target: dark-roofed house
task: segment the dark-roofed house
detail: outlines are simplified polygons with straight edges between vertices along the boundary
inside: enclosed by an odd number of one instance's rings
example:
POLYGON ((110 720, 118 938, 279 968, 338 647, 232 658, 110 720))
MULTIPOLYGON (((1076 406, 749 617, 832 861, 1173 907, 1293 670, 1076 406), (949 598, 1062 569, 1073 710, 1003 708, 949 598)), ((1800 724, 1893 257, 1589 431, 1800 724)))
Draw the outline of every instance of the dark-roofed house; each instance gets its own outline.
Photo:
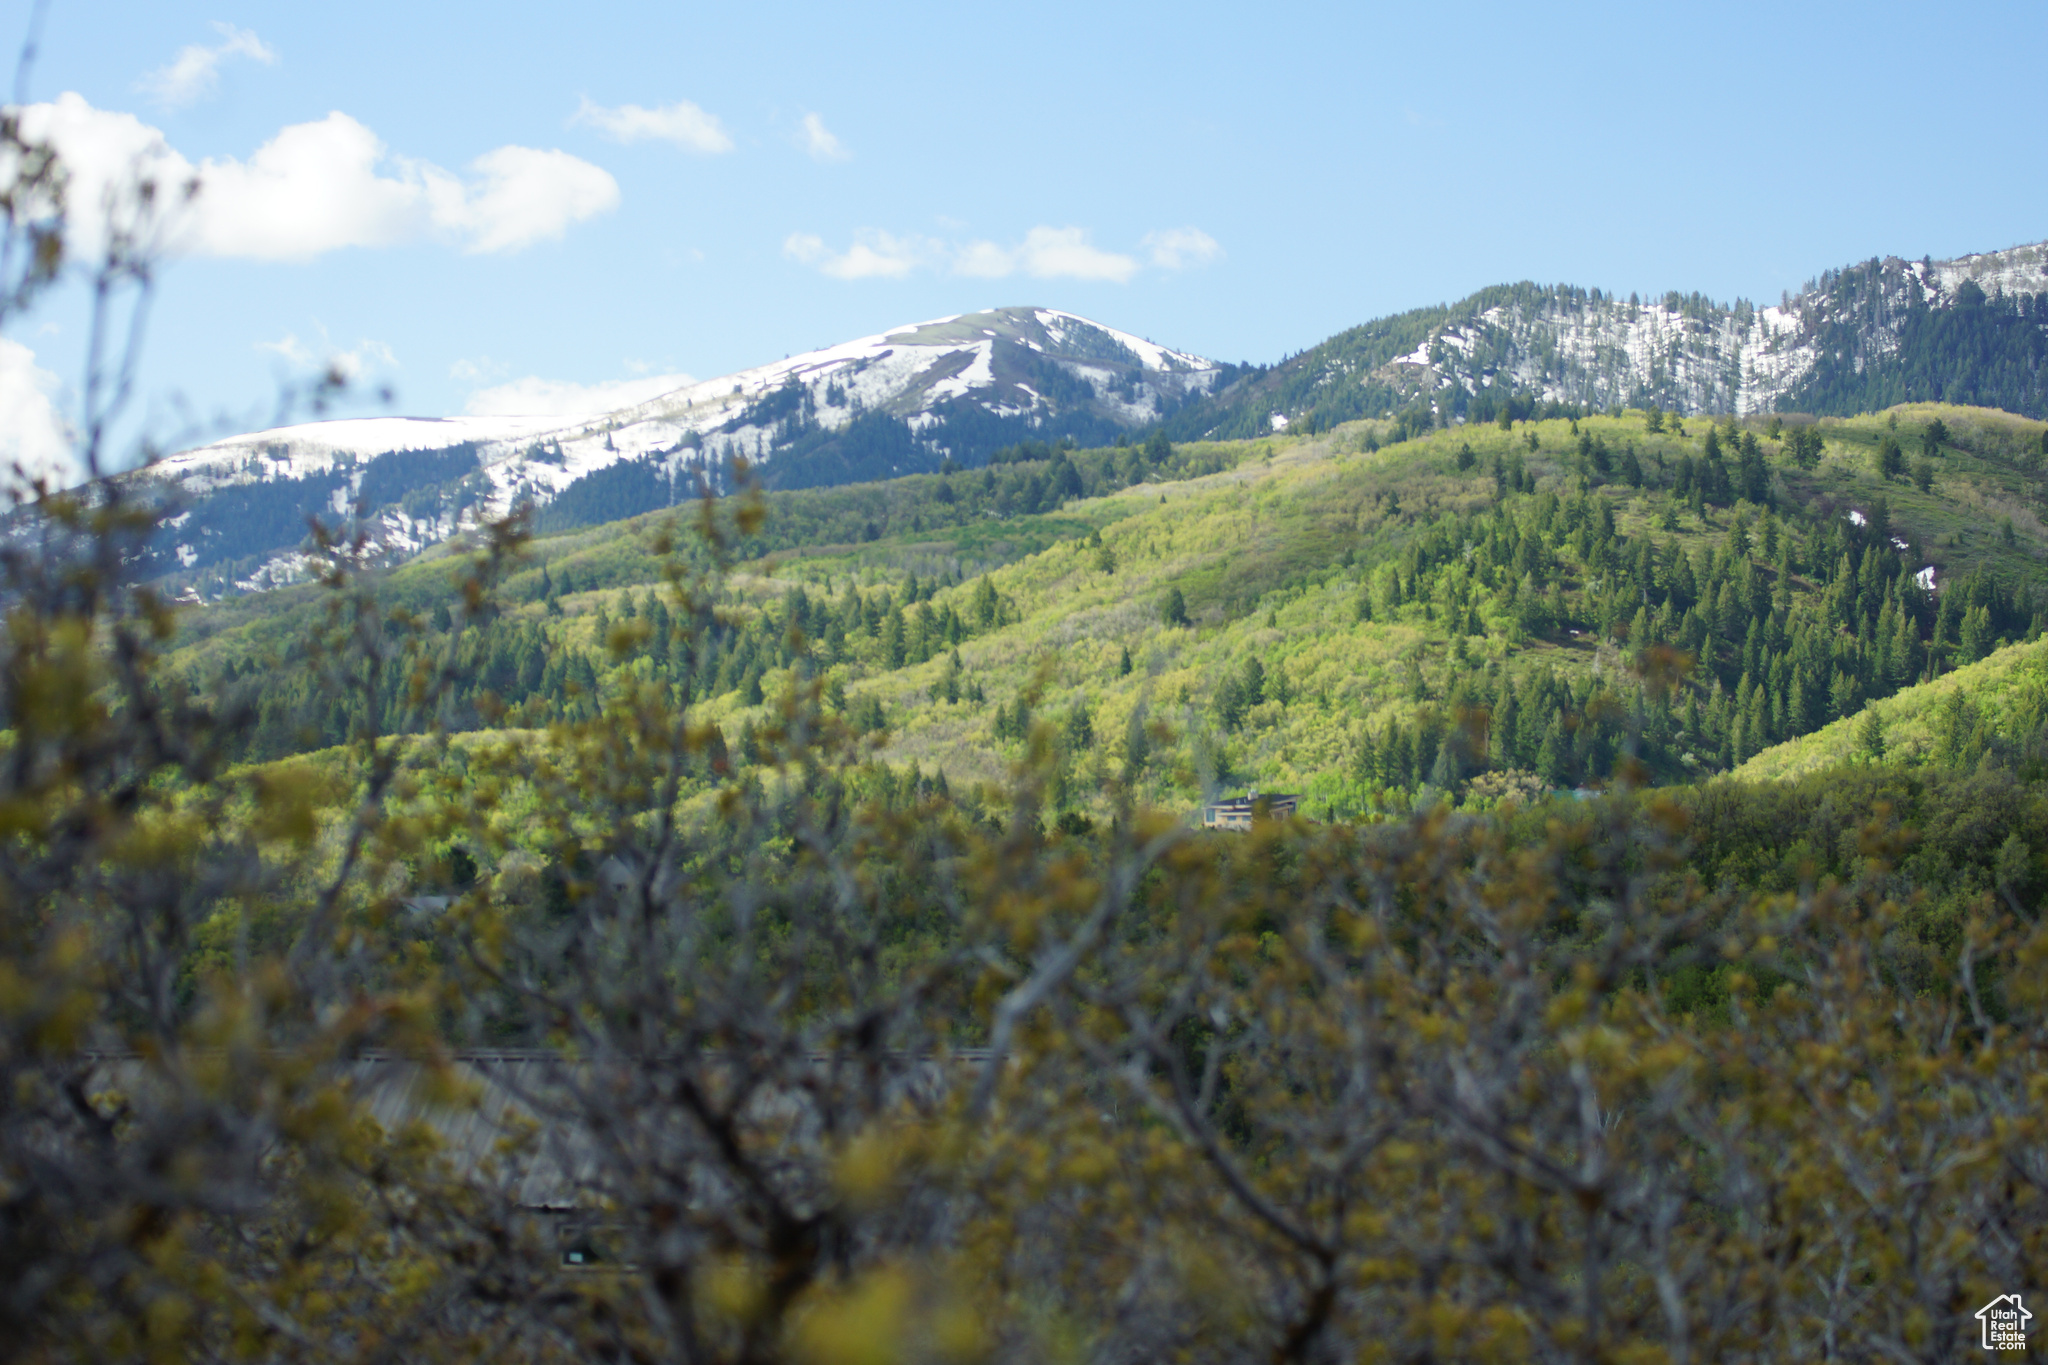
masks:
POLYGON ((1284 820, 1298 813, 1300 797, 1294 794, 1265 794, 1250 792, 1243 796, 1205 805, 1201 812, 1203 828, 1237 831, 1248 831, 1256 819, 1284 820))

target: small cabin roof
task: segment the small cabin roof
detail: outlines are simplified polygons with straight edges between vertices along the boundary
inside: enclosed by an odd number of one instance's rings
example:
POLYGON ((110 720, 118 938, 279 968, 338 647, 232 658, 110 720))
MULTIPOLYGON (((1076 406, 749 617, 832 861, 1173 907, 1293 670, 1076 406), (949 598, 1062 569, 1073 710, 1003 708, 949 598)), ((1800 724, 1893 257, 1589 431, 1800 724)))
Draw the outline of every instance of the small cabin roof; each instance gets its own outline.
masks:
POLYGON ((1262 801, 1270 807, 1299 804, 1300 798, 1298 794, 1253 792, 1242 796, 1225 798, 1205 804, 1205 809, 1224 811, 1238 810, 1251 811, 1262 801))

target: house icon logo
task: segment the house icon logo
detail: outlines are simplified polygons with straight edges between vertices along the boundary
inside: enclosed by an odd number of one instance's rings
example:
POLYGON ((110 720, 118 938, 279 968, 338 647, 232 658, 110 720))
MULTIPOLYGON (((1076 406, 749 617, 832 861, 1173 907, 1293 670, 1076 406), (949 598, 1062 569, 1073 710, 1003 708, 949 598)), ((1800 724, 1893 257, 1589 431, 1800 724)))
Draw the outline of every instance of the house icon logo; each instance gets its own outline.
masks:
POLYGON ((1981 1346, 1990 1351, 2026 1350, 2026 1325, 2033 1315, 2025 1309, 2019 1294, 2005 1294, 1996 1298, 1974 1314, 1982 1325, 1981 1346))

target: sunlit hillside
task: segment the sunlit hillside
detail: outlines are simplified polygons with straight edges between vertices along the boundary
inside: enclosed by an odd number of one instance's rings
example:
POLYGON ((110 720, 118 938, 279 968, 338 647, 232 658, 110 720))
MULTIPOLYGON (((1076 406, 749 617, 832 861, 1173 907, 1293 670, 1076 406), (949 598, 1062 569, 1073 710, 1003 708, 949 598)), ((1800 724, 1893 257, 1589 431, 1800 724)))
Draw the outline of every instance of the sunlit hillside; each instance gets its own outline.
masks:
MULTIPOLYGON (((715 655, 682 660, 663 623, 660 544, 701 567, 686 517, 658 516, 539 539, 504 590, 510 609, 467 641, 477 726, 533 727, 590 710, 632 676, 677 688, 745 759, 784 689, 814 675, 849 718, 881 740, 879 758, 968 785, 999 780, 1044 725, 1058 759, 1058 800, 1084 811, 1116 780, 1163 804, 1185 806, 1222 787, 1303 791, 1318 815, 1366 814, 1446 793, 1470 802, 1633 777, 1673 782, 1725 770, 2040 629, 2048 543, 2040 521, 2044 425, 1987 410, 1920 405, 1860 419, 1683 420, 1642 413, 1561 415, 1412 432, 1399 423, 1356 423, 1318 437, 1081 451, 1021 447, 991 466, 846 488, 770 495, 723 581, 733 631, 715 655)), ((298 631, 310 606, 299 593, 209 608, 191 622, 188 667, 246 674, 298 631)), ((447 623, 445 557, 432 556, 393 575, 389 591, 423 615, 447 623)), ((300 721, 270 727, 260 757, 334 741, 300 721)))

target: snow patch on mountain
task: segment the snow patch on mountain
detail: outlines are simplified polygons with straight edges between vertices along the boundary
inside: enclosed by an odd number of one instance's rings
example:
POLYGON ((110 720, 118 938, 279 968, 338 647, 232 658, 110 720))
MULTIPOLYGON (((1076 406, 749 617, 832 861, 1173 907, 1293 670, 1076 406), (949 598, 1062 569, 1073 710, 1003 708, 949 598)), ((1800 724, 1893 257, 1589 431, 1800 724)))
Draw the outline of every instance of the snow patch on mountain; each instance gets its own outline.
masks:
MULTIPOLYGON (((1966 280, 1990 294, 2048 293, 2048 242, 1938 262, 1885 259, 1859 267, 1875 296, 1842 304, 1830 290, 1837 272, 1776 306, 1715 306, 1698 297, 1627 300, 1595 292, 1522 286, 1477 296, 1497 300, 1441 323, 1415 349, 1379 365, 1372 378, 1429 399, 1459 384, 1470 392, 1492 384, 1549 400, 1597 407, 1662 405, 1681 412, 1732 412, 1743 415, 1774 410, 1816 371, 1825 328, 1840 317, 1854 322, 1860 348, 1850 360, 1858 369, 1899 349, 1899 322, 1912 306, 1950 307, 1966 280)), ((1332 358, 1314 389, 1350 378, 1346 363, 1332 358)))
MULTIPOLYGON (((931 461, 948 452, 946 413, 965 402, 1028 430, 1083 401, 1103 420, 1128 427, 1156 421, 1171 404, 1208 391, 1219 372, 1214 363, 1056 309, 1004 308, 930 319, 671 390, 616 410, 572 420, 546 415, 353 418, 297 424, 238 436, 168 457, 135 477, 160 481, 199 514, 170 533, 166 554, 187 571, 218 561, 249 562, 242 527, 220 525, 205 509, 262 497, 262 488, 306 491, 303 511, 349 520, 390 558, 401 558, 524 503, 543 507, 585 479, 626 461, 640 461, 685 497, 700 474, 728 468, 734 456, 769 465, 802 441, 827 440, 867 414, 886 414, 932 448, 931 461), (357 507, 367 488, 375 490, 378 507, 357 507)), ((249 590, 302 577, 307 570, 295 536, 254 556, 255 566, 220 575, 217 585, 249 590)))
POLYGON ((295 476, 330 470, 340 463, 383 452, 440 449, 467 443, 500 444, 533 439, 560 427, 559 420, 542 417, 419 417, 389 416, 330 420, 275 428, 234 437, 166 457, 152 466, 151 472, 194 490, 266 477, 295 476))
POLYGON ((1941 293, 1953 297, 1957 287, 1965 280, 1973 281, 1988 294, 2040 293, 2048 290, 2048 243, 2014 247, 2004 251, 1974 254, 1932 264, 1924 271, 1941 293))
POLYGON ((1108 336, 1134 354, 1146 369, 1163 371, 1212 370, 1212 362, 1189 353, 1170 350, 1143 339, 1069 313, 1036 309, 1036 317, 1045 330, 1066 345, 1070 334, 1091 330, 1108 336))

